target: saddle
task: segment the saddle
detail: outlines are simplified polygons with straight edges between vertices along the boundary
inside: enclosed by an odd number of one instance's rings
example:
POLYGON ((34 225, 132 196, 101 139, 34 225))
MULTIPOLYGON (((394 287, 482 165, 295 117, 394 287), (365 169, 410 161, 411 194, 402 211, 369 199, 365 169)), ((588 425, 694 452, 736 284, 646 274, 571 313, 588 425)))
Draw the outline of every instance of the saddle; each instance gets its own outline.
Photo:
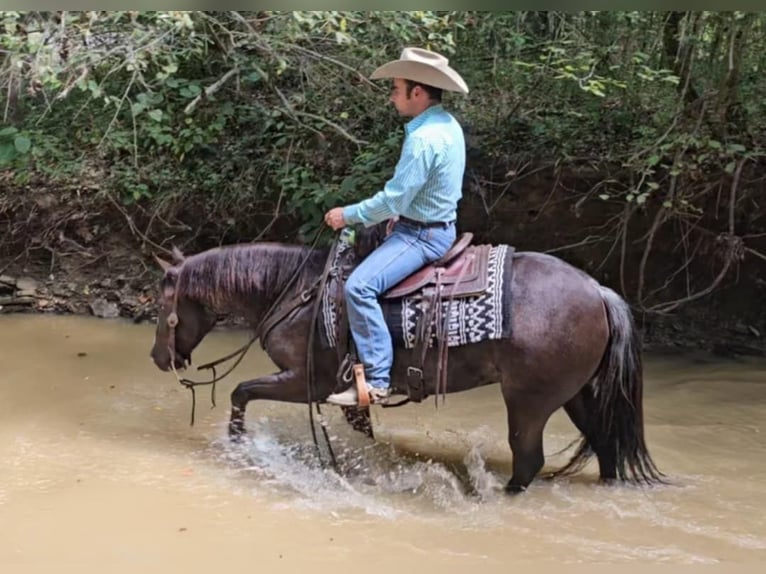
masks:
POLYGON ((488 262, 491 245, 470 245, 473 238, 473 233, 465 232, 459 237, 444 256, 436 261, 423 267, 390 289, 381 296, 385 299, 393 299, 415 294, 421 291, 430 291, 441 285, 445 295, 452 298, 473 296, 486 292, 488 285, 488 262))
POLYGON ((420 269, 383 294, 383 299, 393 299, 408 296, 419 297, 425 310, 419 322, 413 356, 415 364, 408 366, 406 379, 408 401, 420 402, 427 396, 425 381, 425 362, 429 348, 433 348, 437 355, 435 372, 429 375, 435 379, 435 397, 438 403, 438 393, 446 394, 446 383, 448 352, 447 331, 442 314, 442 301, 478 295, 486 292, 489 283, 488 266, 491 245, 470 245, 473 238, 473 233, 463 233, 442 258, 420 269), (436 345, 431 345, 434 336, 436 345))
MULTIPOLYGON (((406 380, 408 398, 401 402, 383 406, 398 406, 409 401, 420 402, 427 396, 425 377, 434 379, 435 398, 446 393, 446 382, 448 351, 445 318, 442 314, 442 302, 458 298, 480 295, 487 291, 489 284, 489 258, 492 245, 470 245, 474 235, 467 231, 460 236, 440 259, 419 269, 383 294, 382 299, 394 299, 409 296, 419 298, 424 312, 418 323, 413 356, 414 365, 408 366, 406 380), (434 373, 425 373, 425 362, 429 349, 433 349, 437 357, 434 373)), ((338 379, 342 385, 340 373, 345 371, 351 357, 345 353, 348 343, 346 318, 343 313, 343 325, 337 325, 339 358, 341 362, 338 379)), ((364 368, 355 363, 353 376, 360 394, 360 405, 366 407, 369 403, 365 399, 364 368)), ((336 304, 340 307, 343 303, 339 297, 336 304)))

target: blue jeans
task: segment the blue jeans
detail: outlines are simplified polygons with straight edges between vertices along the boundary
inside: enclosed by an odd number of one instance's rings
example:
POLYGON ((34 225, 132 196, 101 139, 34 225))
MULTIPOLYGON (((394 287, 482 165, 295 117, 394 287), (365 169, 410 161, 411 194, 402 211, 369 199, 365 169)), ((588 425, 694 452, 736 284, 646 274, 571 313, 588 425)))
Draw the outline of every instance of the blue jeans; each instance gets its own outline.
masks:
POLYGON ((446 227, 423 227, 398 220, 391 232, 382 243, 355 268, 345 284, 345 295, 350 329, 355 343, 359 360, 364 365, 367 383, 376 388, 387 389, 390 385, 390 373, 393 362, 393 351, 392 340, 378 299, 380 295, 428 263, 435 261, 445 254, 455 240, 456 232, 454 222, 446 227))

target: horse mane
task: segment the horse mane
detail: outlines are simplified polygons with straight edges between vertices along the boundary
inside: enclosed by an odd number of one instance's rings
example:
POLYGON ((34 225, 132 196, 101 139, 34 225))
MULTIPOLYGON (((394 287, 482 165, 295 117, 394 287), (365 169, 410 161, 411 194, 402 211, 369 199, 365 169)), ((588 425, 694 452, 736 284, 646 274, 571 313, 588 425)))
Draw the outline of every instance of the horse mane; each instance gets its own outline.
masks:
POLYGON ((320 250, 313 250, 308 247, 276 243, 263 242, 250 244, 240 244, 214 248, 186 257, 180 267, 177 284, 179 292, 192 299, 207 303, 215 309, 226 309, 230 304, 242 299, 259 298, 271 299, 286 288, 289 281, 292 289, 303 289, 321 273, 327 254, 320 250))

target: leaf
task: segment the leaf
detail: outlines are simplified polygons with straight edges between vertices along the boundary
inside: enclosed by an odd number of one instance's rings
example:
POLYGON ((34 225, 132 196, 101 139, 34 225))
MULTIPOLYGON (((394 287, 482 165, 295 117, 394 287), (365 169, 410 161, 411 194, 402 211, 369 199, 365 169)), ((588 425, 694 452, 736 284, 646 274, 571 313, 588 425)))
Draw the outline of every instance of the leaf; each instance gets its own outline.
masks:
POLYGON ((651 190, 655 190, 659 189, 660 185, 655 182, 648 182, 647 185, 651 190))
POLYGON ((727 147, 727 151, 735 153, 738 152, 742 152, 746 151, 746 147, 740 144, 728 144, 727 147))
POLYGON ((721 147, 722 147, 720 142, 716 140, 709 140, 708 142, 708 146, 713 149, 721 149, 721 147))
POLYGON ((152 119, 158 122, 162 121, 163 114, 162 110, 156 109, 154 109, 150 111, 149 110, 148 114, 152 119))
POLYGON ((665 200, 664 202, 663 200, 662 206, 667 209, 670 209, 672 206, 672 202, 669 200, 665 200))
POLYGON ((0 166, 10 163, 14 158, 17 154, 15 148, 9 144, 0 145, 0 166))
POLYGON ((28 137, 20 135, 16 137, 14 141, 14 145, 17 151, 22 154, 26 153, 30 150, 31 146, 31 141, 28 137))
POLYGON ((735 170, 736 165, 736 161, 730 161, 725 167, 725 172, 729 174, 733 174, 735 170))
POLYGON ((603 200, 607 200, 611 198, 610 197, 608 194, 600 194, 598 197, 603 200))
POLYGON ((647 164, 650 166, 654 166, 658 164, 660 160, 661 159, 659 155, 653 155, 647 160, 647 164))
POLYGON ((5 136, 16 134, 18 131, 18 129, 12 126, 11 126, 3 128, 0 132, 0 137, 5 136))

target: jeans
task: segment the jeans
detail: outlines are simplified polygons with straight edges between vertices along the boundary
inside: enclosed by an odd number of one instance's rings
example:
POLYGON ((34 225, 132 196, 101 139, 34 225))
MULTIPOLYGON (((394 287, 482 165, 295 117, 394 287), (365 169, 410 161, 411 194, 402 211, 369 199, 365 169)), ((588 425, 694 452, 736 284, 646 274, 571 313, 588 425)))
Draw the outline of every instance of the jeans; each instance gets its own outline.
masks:
POLYGON ((438 259, 446 253, 455 240, 456 232, 454 222, 444 227, 423 227, 399 220, 391 232, 382 243, 355 268, 345 284, 345 294, 349 324, 356 347, 359 360, 364 366, 367 383, 375 388, 387 389, 390 385, 390 373, 393 362, 393 351, 392 340, 378 298, 382 294, 425 265, 438 259))

